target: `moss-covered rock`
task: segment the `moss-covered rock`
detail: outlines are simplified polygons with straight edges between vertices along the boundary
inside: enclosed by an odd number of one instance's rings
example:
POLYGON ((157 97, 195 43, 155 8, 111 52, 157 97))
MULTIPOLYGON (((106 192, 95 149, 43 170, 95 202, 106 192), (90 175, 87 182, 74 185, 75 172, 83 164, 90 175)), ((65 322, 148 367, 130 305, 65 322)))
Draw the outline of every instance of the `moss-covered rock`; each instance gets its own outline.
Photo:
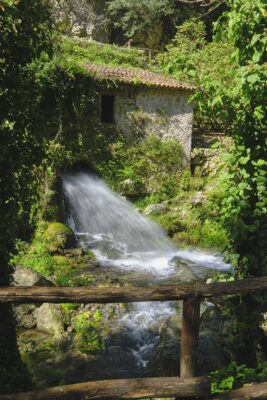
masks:
POLYGON ((64 224, 59 222, 53 222, 49 224, 44 233, 44 238, 50 245, 49 249, 50 247, 51 252, 55 252, 73 247, 75 244, 75 237, 74 233, 71 228, 64 224))

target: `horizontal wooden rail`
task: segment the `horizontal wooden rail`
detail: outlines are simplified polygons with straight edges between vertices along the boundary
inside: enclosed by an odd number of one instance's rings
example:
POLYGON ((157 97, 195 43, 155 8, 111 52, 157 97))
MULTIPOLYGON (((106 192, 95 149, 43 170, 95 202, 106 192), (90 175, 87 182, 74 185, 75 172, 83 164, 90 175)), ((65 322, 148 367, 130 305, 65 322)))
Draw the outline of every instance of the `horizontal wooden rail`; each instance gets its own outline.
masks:
POLYGON ((267 276, 264 277, 252 278, 236 281, 207 284, 192 284, 172 286, 131 287, 104 287, 100 288, 80 287, 0 287, 0 302, 29 303, 109 303, 153 301, 163 301, 182 300, 192 298, 209 298, 217 296, 248 293, 267 289, 267 276))
POLYGON ((169 397, 184 398, 194 396, 207 396, 210 392, 210 386, 208 378, 204 377, 191 378, 183 381, 178 377, 162 378, 121 379, 89 382, 49 388, 35 391, 9 395, 0 395, 0 400, 77 400, 100 399, 138 399, 154 397, 169 397))
MULTIPOLYGON (((212 397, 212 400, 243 400, 256 399, 260 400, 267 399, 267 382, 263 382, 265 383, 255 384, 250 384, 246 385, 239 389, 233 390, 227 393, 222 394, 212 397)), ((205 399, 207 400, 211 400, 210 396, 205 399)))

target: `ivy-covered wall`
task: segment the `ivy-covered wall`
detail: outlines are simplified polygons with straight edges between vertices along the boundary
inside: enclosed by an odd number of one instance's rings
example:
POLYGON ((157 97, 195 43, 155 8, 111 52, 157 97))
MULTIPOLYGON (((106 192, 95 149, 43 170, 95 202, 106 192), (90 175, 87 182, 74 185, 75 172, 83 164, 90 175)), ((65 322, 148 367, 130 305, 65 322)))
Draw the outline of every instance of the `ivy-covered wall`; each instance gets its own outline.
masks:
POLYGON ((187 92, 137 86, 133 87, 128 87, 122 88, 118 92, 114 92, 115 96, 114 126, 127 137, 154 135, 164 140, 176 140, 181 144, 184 154, 185 159, 189 164, 190 160, 192 133, 193 113, 192 105, 188 101, 189 94, 187 92))

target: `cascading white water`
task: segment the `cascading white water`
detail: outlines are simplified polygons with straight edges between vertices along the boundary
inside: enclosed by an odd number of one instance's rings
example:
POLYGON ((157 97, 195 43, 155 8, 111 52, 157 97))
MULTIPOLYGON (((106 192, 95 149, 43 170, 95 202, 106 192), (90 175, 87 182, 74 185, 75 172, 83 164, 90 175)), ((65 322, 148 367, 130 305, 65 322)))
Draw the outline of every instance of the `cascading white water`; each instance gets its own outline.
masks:
MULTIPOLYGON (((67 207, 67 222, 72 228, 79 239, 82 246, 89 248, 94 252, 101 266, 106 267, 110 266, 122 269, 142 271, 160 279, 176 275, 182 280, 189 276, 186 272, 187 266, 177 267, 177 260, 185 261, 196 271, 200 268, 208 268, 225 269, 229 266, 223 262, 222 257, 194 250, 179 250, 170 240, 159 226, 137 212, 129 202, 112 192, 101 178, 91 174, 79 172, 63 175, 63 190, 67 207)), ((174 314, 175 310, 171 303, 144 303, 134 304, 133 310, 125 315, 122 320, 126 329, 132 333, 136 340, 132 351, 139 366, 145 366, 149 359, 150 350, 156 345, 159 336, 149 334, 151 327, 155 321, 174 314)))

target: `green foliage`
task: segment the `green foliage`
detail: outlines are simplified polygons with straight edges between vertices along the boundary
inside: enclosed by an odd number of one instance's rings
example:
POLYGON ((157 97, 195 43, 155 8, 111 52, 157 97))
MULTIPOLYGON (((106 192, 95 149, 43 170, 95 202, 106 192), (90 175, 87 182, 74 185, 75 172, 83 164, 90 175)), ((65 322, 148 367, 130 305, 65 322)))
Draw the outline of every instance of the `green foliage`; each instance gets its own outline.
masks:
POLYGON ((175 233, 180 231, 184 229, 184 223, 179 216, 165 214, 163 215, 152 215, 151 218, 162 226, 168 234, 169 236, 173 236, 175 233))
POLYGON ((38 134, 33 127, 38 103, 37 89, 34 75, 29 67, 32 61, 40 57, 43 52, 51 53, 51 23, 49 17, 49 8, 44 0, 22 0, 18 2, 5 0, 0 1, 0 28, 1 32, 0 43, 0 100, 1 104, 0 117, 0 145, 1 149, 0 172, 1 183, 0 188, 0 199, 1 211, 3 216, 0 220, 1 231, 4 236, 0 241, 0 252, 6 256, 12 245, 18 231, 18 224, 23 229, 27 226, 30 218, 30 198, 35 193, 35 186, 31 181, 33 165, 40 160, 43 139, 38 134))
POLYGON ((143 68, 146 64, 146 60, 142 52, 134 48, 123 48, 118 46, 106 44, 102 44, 84 39, 80 38, 72 38, 62 37, 60 43, 59 52, 60 50, 60 58, 66 65, 76 63, 81 66, 87 63, 118 66, 132 68, 143 68))
MULTIPOLYGON (((83 274, 83 271, 87 269, 90 264, 94 259, 93 253, 87 252, 73 253, 70 251, 62 249, 62 224, 56 222, 47 226, 47 223, 41 222, 37 228, 31 245, 21 241, 17 241, 17 254, 11 259, 11 265, 20 265, 24 267, 33 269, 42 275, 54 281, 57 285, 68 286, 72 286, 87 285, 93 281, 91 277, 88 273, 83 274), (53 236, 46 234, 51 231, 51 226, 54 227, 55 225, 60 227, 59 235, 53 236)), ((69 229, 67 226, 65 229, 69 229)))
MULTIPOLYGON (((254 276, 265 276, 267 272, 266 268, 267 254, 267 199, 266 195, 267 183, 267 163, 266 159, 267 149, 265 126, 263 115, 263 106, 265 98, 266 66, 265 62, 266 40, 265 27, 266 13, 264 9, 265 2, 258 0, 253 2, 236 0, 231 2, 231 11, 226 17, 228 39, 234 47, 233 58, 238 65, 233 87, 229 88, 223 95, 228 97, 227 121, 231 126, 231 131, 234 141, 229 161, 229 178, 227 184, 226 198, 223 209, 225 225, 229 231, 231 239, 229 249, 235 261, 235 275, 237 279, 254 276)), ((232 335, 232 344, 235 359, 241 363, 246 362, 252 367, 256 362, 255 354, 259 331, 260 313, 266 309, 266 295, 247 295, 240 299, 235 298, 231 304, 233 312, 232 335)), ((222 90, 218 89, 218 98, 222 90)))
POLYGON ((153 46, 164 46, 175 35, 175 28, 191 17, 200 17, 204 20, 208 30, 210 32, 213 21, 219 16, 225 7, 218 7, 216 12, 208 15, 210 16, 205 15, 205 8, 195 4, 191 5, 185 2, 178 2, 175 0, 139 0, 138 2, 134 0, 108 0, 107 15, 117 30, 117 36, 122 37, 122 33, 125 38, 132 38, 134 42, 140 45, 148 47, 151 42, 151 38, 154 38, 153 46))
MULTIPOLYGON (((197 119, 199 124, 209 128, 222 129, 231 135, 234 143, 230 149, 230 156, 226 162, 229 168, 224 190, 224 199, 222 209, 223 223, 230 241, 228 247, 229 257, 235 268, 235 279, 248 277, 266 275, 267 245, 267 200, 266 195, 267 183, 266 160, 267 148, 263 106, 265 97, 266 67, 264 60, 266 48, 266 34, 265 29, 266 19, 265 2, 260 0, 253 1, 245 0, 229 0, 230 11, 223 16, 217 25, 216 35, 212 43, 208 43, 204 41, 203 25, 199 22, 190 21, 178 29, 178 34, 163 62, 163 69, 181 79, 187 79, 198 87, 192 98, 197 106, 197 119), (195 39, 191 40, 192 31, 195 39)), ((231 339, 232 343, 233 357, 240 363, 246 362, 250 365, 256 365, 255 350, 258 337, 258 329, 260 318, 260 312, 266 308, 266 300, 264 296, 248 295, 241 298, 236 297, 230 305, 233 318, 231 339)))
POLYGON ((198 126, 213 129, 229 129, 223 118, 225 114, 227 105, 226 99, 217 96, 217 89, 225 90, 233 86, 234 76, 237 67, 231 56, 234 46, 223 38, 219 42, 213 41, 209 42, 205 39, 206 35, 204 22, 196 19, 190 19, 182 25, 178 27, 176 35, 171 44, 167 48, 168 51, 158 56, 159 70, 172 75, 178 79, 192 83, 196 86, 196 90, 192 97, 195 107, 195 115, 198 126), (220 112, 214 113, 215 108, 220 112))
MULTIPOLYGON (((32 181, 32 169, 41 159, 43 138, 39 135, 35 125, 38 106, 37 86, 29 65, 43 53, 51 54, 51 24, 47 2, 42 0, 0 0, 0 110, 0 146, 1 150, 0 163, 0 285, 9 285, 9 272, 7 266, 9 254, 14 248, 15 239, 18 234, 25 235, 28 229, 31 216, 31 197, 35 195, 36 186, 32 181)), ((30 380, 20 359, 16 341, 15 325, 12 320, 11 308, 6 305, 0 305, 1 316, 0 339, 1 344, 0 371, 0 393, 22 391, 30 387, 30 380)))
MULTIPOLYGON (((176 232, 175 239, 186 243, 192 245, 224 251, 228 243, 228 236, 221 220, 221 206, 223 194, 220 184, 222 177, 220 174, 216 179, 212 178, 211 182, 215 183, 215 189, 206 191, 204 192, 207 199, 201 204, 192 207, 192 203, 189 203, 189 207, 185 207, 186 201, 190 200, 190 191, 188 194, 184 193, 186 197, 183 207, 185 210, 185 214, 182 219, 182 228, 176 232)), ((209 179, 206 183, 207 187, 209 187, 210 182, 209 179)), ((205 190, 206 187, 204 182, 203 190, 205 190)))
POLYGON ((124 141, 118 141, 112 145, 112 157, 109 162, 99 166, 99 170, 112 186, 119 190, 127 195, 137 195, 151 193, 158 198, 159 201, 172 196, 175 194, 179 176, 181 175, 182 165, 182 150, 180 145, 176 140, 162 141, 156 136, 151 135, 144 139, 130 144, 124 141))
POLYGON ((149 32, 157 26, 164 18, 173 16, 175 11, 175 5, 173 1, 167 0, 162 0, 158 1, 152 0, 142 0, 138 2, 132 0, 128 1, 122 0, 109 0, 108 12, 117 27, 121 28, 125 35, 130 38, 136 34, 142 32, 143 35, 147 36, 149 32))
POLYGON ((259 364, 257 368, 249 368, 244 365, 238 365, 234 362, 219 370, 210 373, 209 376, 211 380, 211 393, 214 394, 222 393, 239 387, 247 383, 256 382, 265 382, 267 378, 267 364, 265 363, 259 364))
POLYGON ((183 228, 180 232, 176 233, 175 238, 178 242, 184 242, 184 243, 200 247, 214 249, 223 251, 228 243, 228 239, 227 234, 222 224, 216 221, 211 218, 204 219, 204 223, 198 213, 192 212, 183 220, 183 228))
POLYGON ((75 339, 78 348, 82 353, 89 354, 93 354, 105 351, 105 342, 101 335, 101 323, 103 316, 100 310, 96 310, 93 314, 89 311, 77 315, 74 321, 74 328, 76 332, 75 339))

